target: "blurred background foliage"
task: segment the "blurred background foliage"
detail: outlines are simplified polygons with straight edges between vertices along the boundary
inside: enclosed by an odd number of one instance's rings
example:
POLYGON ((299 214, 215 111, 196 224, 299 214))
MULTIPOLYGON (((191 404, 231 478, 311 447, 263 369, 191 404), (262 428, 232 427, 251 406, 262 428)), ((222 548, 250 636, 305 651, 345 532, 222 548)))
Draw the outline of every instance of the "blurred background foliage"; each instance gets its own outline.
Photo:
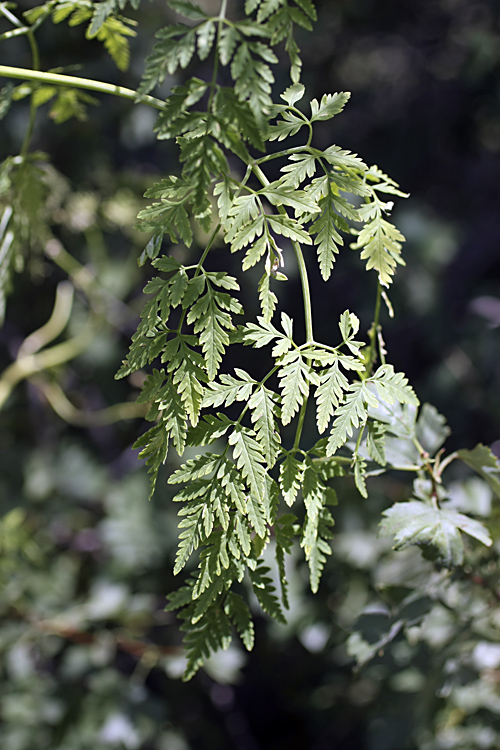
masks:
MULTIPOLYGON (((371 480, 369 502, 342 484, 332 557, 317 595, 304 594, 307 575, 301 564, 290 565, 291 611, 286 628, 258 620, 256 648, 249 656, 234 647, 214 658, 190 684, 180 682, 183 662, 178 624, 164 609, 165 596, 176 584, 171 574, 177 524, 164 480, 148 503, 146 475, 130 446, 145 429, 135 398, 140 380, 114 381, 137 319, 146 272, 136 265, 146 239, 132 227, 149 183, 177 168, 175 145, 154 140, 152 110, 104 95, 85 117, 58 125, 40 108, 32 146, 49 154, 47 217, 56 238, 30 255, 25 271, 17 276, 0 337, 0 364, 5 375, 15 360, 70 341, 71 358, 14 379, 4 393, 0 423, 0 732, 3 750, 234 750, 329 750, 473 750, 500 747, 500 619, 497 550, 470 553, 469 564, 451 576, 435 569, 415 550, 396 554, 375 533, 381 510, 410 493, 401 475, 371 480), (48 321, 57 298, 65 329, 27 338, 48 321)), ((407 235, 406 268, 400 268, 391 298, 397 315, 383 323, 391 363, 407 375, 420 397, 444 412, 451 427, 450 449, 488 443, 500 454, 500 252, 500 9, 497 0, 318 0, 319 19, 313 34, 300 38, 308 96, 347 89, 353 96, 344 114, 319 130, 318 148, 337 143, 391 174, 412 197, 395 211, 396 224, 407 235)), ((53 68, 131 87, 138 85, 155 30, 174 18, 163 2, 155 0, 127 14, 140 19, 128 73, 118 71, 97 41, 85 41, 82 28, 45 23, 38 35, 42 69, 53 68)), ((371 322, 374 280, 362 272, 357 257, 345 249, 326 291, 311 268, 315 318, 325 337, 343 309, 356 310, 366 331, 371 322)), ((487 484, 458 474, 452 495, 456 507, 488 518, 498 540, 498 519, 487 484)), ((28 118, 28 99, 21 99, 0 123, 0 156, 18 153, 28 118)), ((1 64, 31 67, 26 38, 1 41, 1 64)), ((291 315, 301 292, 292 267, 279 302, 291 315)), ((282 91, 290 81, 284 64, 275 87, 282 91)), ((257 306, 252 292, 242 294, 249 313, 257 306)), ((159 96, 179 81, 168 77, 159 96)), ((228 259, 229 270, 238 272, 239 259, 228 259)), ((19 2, 19 12, 36 4, 19 2)))

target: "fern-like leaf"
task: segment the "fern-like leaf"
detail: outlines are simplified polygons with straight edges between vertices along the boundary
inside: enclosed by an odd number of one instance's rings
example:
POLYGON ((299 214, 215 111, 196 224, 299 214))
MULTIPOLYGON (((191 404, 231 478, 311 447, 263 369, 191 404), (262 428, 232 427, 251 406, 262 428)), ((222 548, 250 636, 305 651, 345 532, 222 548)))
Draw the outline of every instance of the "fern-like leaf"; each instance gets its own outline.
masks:
POLYGON ((277 621, 284 624, 286 621, 284 616, 276 594, 276 590, 271 578, 269 576, 270 569, 262 563, 259 563, 255 570, 250 570, 249 574, 254 592, 263 610, 277 621))
POLYGON ((293 350, 284 355, 279 372, 280 384, 282 392, 282 399, 281 420, 283 425, 288 424, 296 413, 306 397, 309 393, 310 384, 319 385, 319 379, 317 375, 304 360, 300 351, 293 350))
POLYGON ((184 640, 188 660, 183 679, 188 680, 193 677, 210 654, 220 649, 227 649, 231 641, 231 628, 230 621, 220 605, 214 604, 205 614, 196 627, 188 626, 182 628, 187 630, 184 640))
POLYGON ((297 519, 293 514, 284 514, 276 521, 275 528, 276 554, 276 558, 280 580, 283 606, 289 608, 288 591, 288 582, 287 573, 285 565, 285 556, 291 552, 293 545, 293 539, 296 533, 295 526, 297 519))
POLYGON ((376 407, 378 403, 374 397, 363 382, 355 382, 350 385, 344 401, 336 411, 334 421, 327 445, 327 455, 332 456, 346 441, 348 436, 352 436, 354 428, 358 428, 360 424, 365 422, 367 418, 367 404, 376 407))
POLYGON ((248 606, 242 597, 230 591, 227 595, 224 604, 224 611, 231 621, 236 629, 245 647, 248 651, 252 650, 254 644, 255 634, 254 626, 248 606))
POLYGON ((205 364, 210 382, 214 379, 218 371, 225 350, 229 343, 228 331, 234 330, 231 315, 225 310, 229 309, 233 313, 239 314, 243 312, 241 305, 230 295, 219 291, 208 284, 206 293, 191 307, 187 319, 188 324, 194 323, 194 332, 199 335, 199 339, 205 358, 205 364))
POLYGON ((344 392, 349 388, 349 383, 346 377, 341 371, 339 367, 339 361, 337 358, 332 366, 320 374, 319 380, 319 384, 316 390, 315 395, 317 406, 317 424, 319 433, 322 434, 326 429, 335 410, 343 400, 344 392))
POLYGON ((338 215, 335 210, 334 200, 330 195, 320 201, 319 206, 321 210, 320 216, 315 220, 310 229, 311 233, 316 234, 316 243, 321 275, 326 282, 329 278, 335 261, 335 256, 339 251, 339 246, 343 245, 343 239, 337 230, 338 220, 338 215))
POLYGON ((229 438, 229 444, 233 446, 233 457, 244 478, 248 483, 251 490, 255 497, 260 499, 264 496, 266 489, 266 467, 265 469, 266 460, 260 443, 256 440, 254 432, 240 425, 236 425, 229 438))
POLYGON ((284 498, 288 506, 293 505, 302 484, 305 466, 304 462, 296 459, 293 453, 287 453, 283 462, 280 466, 279 481, 279 485, 284 498))
POLYGON ((251 410, 251 417, 258 441, 261 445, 268 469, 272 469, 276 461, 280 446, 280 437, 276 425, 276 421, 280 415, 279 408, 277 404, 277 396, 264 386, 262 385, 255 390, 249 401, 249 406, 251 410))
POLYGON ((162 29, 156 33, 157 42, 154 46, 152 52, 146 60, 146 66, 142 81, 138 90, 139 94, 146 94, 163 82, 167 73, 172 76, 178 67, 186 68, 193 56, 196 46, 196 31, 191 28, 180 24, 162 29))
POLYGON ((236 377, 225 374, 220 375, 220 382, 212 381, 207 387, 203 402, 203 407, 212 407, 229 406, 236 401, 248 401, 254 388, 255 382, 246 372, 236 367, 235 371, 236 377))

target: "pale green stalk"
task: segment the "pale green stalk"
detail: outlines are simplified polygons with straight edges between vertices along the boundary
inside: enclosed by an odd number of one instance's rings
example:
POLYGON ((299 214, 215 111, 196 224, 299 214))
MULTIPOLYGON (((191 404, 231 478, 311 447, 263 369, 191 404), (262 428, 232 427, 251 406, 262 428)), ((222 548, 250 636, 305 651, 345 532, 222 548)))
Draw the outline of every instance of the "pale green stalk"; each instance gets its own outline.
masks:
POLYGON ((165 106, 165 102, 148 95, 139 95, 136 91, 116 85, 104 82, 72 76, 8 66, 0 65, 0 77, 33 81, 51 85, 63 86, 80 88, 99 93, 110 94, 133 101, 136 103, 142 103, 159 110, 163 110, 165 106))
POLYGON ((379 327, 379 322, 381 303, 382 290, 380 282, 377 282, 377 293, 375 306, 374 319, 368 335, 370 338, 370 344, 366 368, 366 373, 370 376, 376 356, 375 349, 376 349, 377 335, 379 327))
MULTIPOLYGON (((219 66, 219 57, 216 53, 215 57, 212 78, 210 86, 210 92, 208 105, 207 109, 209 115, 210 114, 214 95, 216 88, 219 66)), ((222 28, 227 10, 227 0, 222 0, 218 18, 217 37, 215 45, 216 49, 218 48, 221 35, 222 28)), ((208 121, 207 126, 208 128, 208 121)))

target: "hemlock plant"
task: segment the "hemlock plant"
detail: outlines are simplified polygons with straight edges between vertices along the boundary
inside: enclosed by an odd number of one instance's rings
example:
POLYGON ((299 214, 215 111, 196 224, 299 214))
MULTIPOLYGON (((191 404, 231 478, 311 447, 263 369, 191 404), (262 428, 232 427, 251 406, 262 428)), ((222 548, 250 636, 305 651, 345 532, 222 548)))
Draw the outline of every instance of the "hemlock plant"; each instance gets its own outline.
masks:
MULTIPOLYGON (((179 164, 146 192, 150 205, 139 213, 137 227, 150 236, 138 263, 151 265, 157 273, 145 286, 145 304, 119 379, 137 371, 148 373, 139 397, 153 426, 135 443, 151 474, 151 494, 169 451, 197 450, 167 480, 178 488, 179 541, 174 573, 189 572, 182 586, 169 597, 168 608, 179 612, 188 660, 185 677, 192 677, 212 652, 228 646, 235 631, 249 651, 255 641, 249 594, 271 618, 285 623, 288 603, 286 559, 298 544, 308 564, 311 590, 316 593, 331 549, 338 498, 330 480, 352 476, 359 492, 369 503, 370 477, 397 469, 414 474, 413 494, 384 511, 380 532, 393 538, 396 550, 416 544, 443 569, 462 565, 471 538, 489 547, 493 542, 485 525, 450 506, 442 472, 458 458, 478 473, 500 496, 499 463, 486 446, 446 454, 442 447, 448 433, 442 417, 430 405, 421 405, 407 378, 388 362, 382 335, 381 309, 393 314, 389 297, 405 239, 391 221, 392 201, 406 197, 394 180, 337 144, 320 151, 315 145, 315 125, 341 116, 350 94, 330 93, 309 101, 301 77, 300 52, 295 39, 297 27, 311 30, 317 14, 312 0, 222 0, 217 16, 209 14, 205 4, 168 0, 180 21, 159 29, 138 90, 41 69, 35 33, 44 22, 83 24, 87 38, 100 40, 122 72, 129 65, 129 41, 137 24, 124 16, 127 0, 51 0, 20 14, 11 3, 0 3, 0 13, 13 26, 0 40, 26 35, 33 53, 32 70, 0 66, 0 76, 23 82, 3 87, 0 112, 5 117, 12 103, 29 95, 32 113, 20 155, 8 157, 0 167, 0 270, 2 317, 15 270, 22 266, 26 246, 50 241, 53 232, 44 217, 46 194, 44 156, 29 150, 37 108, 48 102, 55 122, 83 116, 97 93, 113 94, 159 110, 154 129, 159 140, 175 140, 179 164), (356 312, 342 311, 328 341, 316 339, 307 268, 317 262, 327 291, 338 253, 358 251, 377 284, 372 325, 364 338, 356 312), (300 326, 280 309, 279 297, 292 254, 299 271, 303 298, 303 319, 300 326), (210 77, 185 76, 164 101, 153 94, 166 78, 189 68, 195 57, 212 65, 210 77), (214 244, 242 257, 239 279, 205 264, 214 244), (240 285, 251 285, 257 267, 260 316, 247 318, 239 297, 240 285), (236 365, 243 347, 253 347, 260 364, 269 363, 264 378, 236 365), (273 69, 284 50, 290 61, 290 85, 276 96, 273 69), (317 438, 307 443, 302 431, 307 411, 315 413, 317 438), (186 265, 168 253, 171 245, 185 246, 186 265), (306 330, 303 338, 296 337, 297 326, 306 330)), ((140 0, 129 2, 136 11, 140 0)))

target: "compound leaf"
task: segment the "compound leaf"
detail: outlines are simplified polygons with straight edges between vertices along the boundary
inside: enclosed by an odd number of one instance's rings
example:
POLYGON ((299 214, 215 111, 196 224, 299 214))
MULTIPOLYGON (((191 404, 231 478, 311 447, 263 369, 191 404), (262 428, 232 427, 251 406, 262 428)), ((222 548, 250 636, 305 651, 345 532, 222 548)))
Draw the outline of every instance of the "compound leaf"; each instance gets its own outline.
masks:
POLYGON ((439 558, 444 564, 449 566, 462 564, 464 559, 464 548, 460 530, 477 539, 487 546, 491 546, 492 541, 486 528, 480 523, 456 511, 434 507, 417 500, 401 503, 397 503, 383 512, 385 518, 380 525, 380 533, 387 536, 394 536, 395 541, 394 549, 404 549, 414 544, 421 546, 434 548, 439 558))

